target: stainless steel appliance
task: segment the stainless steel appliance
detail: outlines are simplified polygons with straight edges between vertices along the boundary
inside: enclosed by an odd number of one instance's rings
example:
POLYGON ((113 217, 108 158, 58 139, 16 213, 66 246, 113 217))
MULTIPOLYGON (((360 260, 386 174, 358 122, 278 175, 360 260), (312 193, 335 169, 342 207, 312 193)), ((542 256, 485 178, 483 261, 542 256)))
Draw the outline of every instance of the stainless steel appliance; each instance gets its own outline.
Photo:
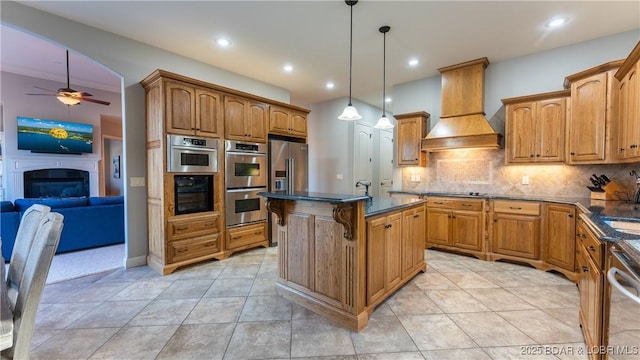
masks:
POLYGON ((175 204, 174 211, 174 215, 188 214, 198 212, 213 211, 213 175, 174 175, 174 198, 175 204))
POLYGON ((267 161, 267 144, 254 143, 226 140, 225 145, 225 171, 226 181, 225 210, 226 226, 229 227, 267 220, 267 212, 263 198, 256 194, 261 191, 266 191, 267 187, 268 170, 267 161))
POLYGON ((169 134, 167 137, 167 172, 182 172, 203 173, 218 172, 218 139, 204 138, 169 134))
POLYGON ((609 269, 607 273, 607 278, 610 291, 608 322, 608 332, 605 324, 605 337, 608 333, 608 345, 606 349, 602 349, 601 353, 606 352, 608 359, 640 359, 640 264, 636 263, 617 248, 615 244, 611 247, 609 258, 609 269))
MULTIPOLYGON (((279 139, 269 139, 269 192, 280 191, 291 192, 304 192, 308 191, 308 145, 304 143, 295 142, 279 139)), ((269 225, 270 243, 271 247, 277 245, 277 227, 271 214, 269 214, 270 218, 269 225)))
POLYGON ((251 143, 227 140, 225 143, 225 157, 226 187, 229 189, 260 187, 266 188, 267 184, 267 144, 251 143))
POLYGON ((246 189, 227 189, 226 196, 226 227, 242 225, 267 220, 267 211, 265 207, 265 202, 263 197, 257 195, 258 192, 265 191, 267 188, 250 188, 246 189))

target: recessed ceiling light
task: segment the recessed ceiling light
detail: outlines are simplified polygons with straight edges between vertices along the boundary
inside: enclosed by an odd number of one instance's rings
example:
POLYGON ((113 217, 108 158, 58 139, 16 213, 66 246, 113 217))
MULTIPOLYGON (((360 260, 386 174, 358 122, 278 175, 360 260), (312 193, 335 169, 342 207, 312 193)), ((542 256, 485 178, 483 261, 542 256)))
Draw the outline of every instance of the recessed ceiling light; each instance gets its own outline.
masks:
POLYGON ((556 18, 552 19, 545 23, 545 27, 550 28, 555 28, 560 26, 563 25, 568 22, 568 18, 566 17, 558 17, 560 18, 556 18))
POLYGON ((419 64, 419 60, 414 58, 412 59, 410 59, 408 63, 410 67, 411 66, 417 66, 419 64))
POLYGON ((217 41, 217 44, 221 47, 227 47, 231 46, 231 41, 227 39, 223 38, 219 38, 217 41))
POLYGON ((287 64, 283 66, 283 70, 287 72, 291 72, 293 70, 293 66, 289 64, 287 64))
POLYGON ((333 89, 335 86, 336 85, 332 82, 327 82, 325 86, 328 89, 333 89))

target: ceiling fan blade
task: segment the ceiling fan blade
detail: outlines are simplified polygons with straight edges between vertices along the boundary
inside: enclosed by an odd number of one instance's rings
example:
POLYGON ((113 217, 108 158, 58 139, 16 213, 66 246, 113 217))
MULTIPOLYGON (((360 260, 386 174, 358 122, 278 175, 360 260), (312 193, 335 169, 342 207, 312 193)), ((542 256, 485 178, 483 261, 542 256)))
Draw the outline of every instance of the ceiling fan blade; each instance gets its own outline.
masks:
POLYGON ((29 93, 25 94, 28 95, 34 95, 49 96, 57 96, 57 94, 45 94, 29 93))
POLYGON ((110 102, 100 100, 89 98, 80 97, 79 99, 85 101, 99 104, 106 105, 110 105, 110 102))
POLYGON ((37 86, 33 86, 36 88, 42 90, 51 92, 55 93, 56 91, 40 87, 37 86))

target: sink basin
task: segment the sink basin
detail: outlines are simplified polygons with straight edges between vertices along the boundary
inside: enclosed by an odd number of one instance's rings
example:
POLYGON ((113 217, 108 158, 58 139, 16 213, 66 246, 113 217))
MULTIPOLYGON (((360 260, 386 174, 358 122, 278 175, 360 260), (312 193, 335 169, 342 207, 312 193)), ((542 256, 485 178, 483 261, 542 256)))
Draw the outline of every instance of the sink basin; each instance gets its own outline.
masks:
POLYGON ((637 235, 640 235, 640 222, 636 221, 628 221, 624 219, 605 219, 604 222, 615 230, 619 232, 637 235))

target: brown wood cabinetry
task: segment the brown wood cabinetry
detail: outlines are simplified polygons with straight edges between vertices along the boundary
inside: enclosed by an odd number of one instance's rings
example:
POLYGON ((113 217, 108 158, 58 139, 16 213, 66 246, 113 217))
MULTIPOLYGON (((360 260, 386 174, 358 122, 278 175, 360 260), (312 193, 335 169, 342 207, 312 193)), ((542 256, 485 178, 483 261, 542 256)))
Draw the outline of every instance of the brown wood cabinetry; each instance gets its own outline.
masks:
POLYGON ((222 95, 218 92, 205 88, 192 85, 181 81, 173 80, 164 80, 164 99, 166 116, 165 121, 167 133, 175 134, 205 136, 206 137, 219 137, 221 134, 221 127, 223 114, 222 107, 222 95))
POLYGON ((565 154, 565 132, 568 97, 570 90, 561 91, 501 100, 506 105, 505 144, 505 160, 507 164, 516 163, 559 163, 564 162, 565 154))
POLYGON ((576 213, 575 206, 571 205, 554 204, 548 203, 544 207, 544 220, 543 257, 544 262, 553 269, 562 272, 568 279, 575 280, 575 255, 576 213))
POLYGON ((402 278, 406 277, 424 265, 424 252, 426 240, 426 210, 424 205, 410 210, 406 210, 402 212, 402 278))
POLYGON ((616 116, 618 80, 613 76, 618 67, 622 64, 621 60, 600 65, 565 78, 565 88, 571 88, 571 108, 567 127, 568 131, 567 162, 571 164, 579 164, 583 163, 598 164, 617 162, 618 149, 617 144, 616 116))
POLYGON ((367 304, 377 303, 386 293, 392 289, 400 282, 402 274, 401 264, 402 256, 402 216, 400 212, 395 212, 386 216, 380 217, 367 221, 367 277, 369 280, 367 283, 367 304))
POLYGON ((615 78, 619 80, 618 87, 618 103, 617 107, 618 113, 618 158, 627 161, 636 161, 640 156, 640 81, 638 77, 640 69, 640 41, 615 74, 615 78))
POLYGON ((429 197, 427 205, 427 216, 426 243, 427 247, 443 248, 468 253, 482 259, 486 259, 485 230, 484 200, 476 199, 429 197))
POLYGON ((396 162, 398 166, 426 166, 427 153, 421 151, 421 141, 427 134, 429 130, 429 123, 430 115, 425 112, 416 112, 412 113, 394 115, 397 121, 397 131, 396 148, 397 160, 396 162))
POLYGON ((267 229, 267 225, 265 221, 260 223, 252 224, 231 228, 227 228, 226 237, 225 249, 237 251, 239 250, 261 246, 268 247, 267 229))
POLYGON ((269 113, 269 133, 305 138, 307 137, 307 113, 276 106, 270 106, 269 113))
MULTIPOLYGON (((604 246, 588 227, 582 219, 578 219, 578 224, 576 232, 577 254, 576 258, 578 270, 578 275, 577 283, 580 295, 579 318, 587 349, 595 349, 602 345, 603 316, 604 282, 603 268, 604 262, 604 246)), ((590 354, 590 359, 600 359, 600 352, 595 351, 590 354)))
POLYGON ((225 140, 226 139, 255 142, 259 142, 263 143, 267 141, 267 132, 268 110, 267 104, 257 101, 236 96, 226 95, 224 97, 225 140))
POLYGON ((540 203, 536 202, 504 200, 495 200, 493 203, 493 227, 492 250, 491 258, 495 260, 503 258, 521 261, 529 263, 537 267, 541 266, 541 235, 540 237, 541 227, 540 203))

